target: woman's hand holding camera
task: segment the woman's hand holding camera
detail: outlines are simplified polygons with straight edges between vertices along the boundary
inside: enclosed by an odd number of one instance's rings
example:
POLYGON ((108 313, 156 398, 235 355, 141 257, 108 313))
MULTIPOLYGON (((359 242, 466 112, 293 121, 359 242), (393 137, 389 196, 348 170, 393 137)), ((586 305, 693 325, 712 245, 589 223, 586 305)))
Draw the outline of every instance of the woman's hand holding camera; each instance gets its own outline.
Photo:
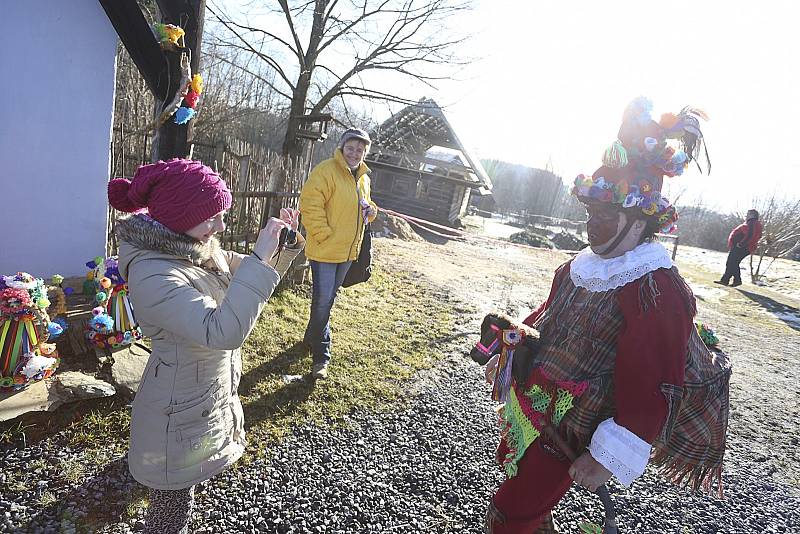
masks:
POLYGON ((256 242, 253 248, 253 254, 263 262, 266 263, 270 260, 278 248, 279 238, 281 231, 289 226, 284 220, 271 217, 260 231, 256 242))
POLYGON ((296 232, 299 224, 299 210, 284 208, 281 209, 280 218, 270 218, 264 227, 260 231, 256 242, 253 249, 253 253, 264 262, 268 262, 278 249, 281 233, 283 229, 289 229, 296 232))
POLYGON ((286 222, 291 230, 296 232, 298 230, 300 214, 299 210, 287 208, 281 208, 280 219, 286 222))

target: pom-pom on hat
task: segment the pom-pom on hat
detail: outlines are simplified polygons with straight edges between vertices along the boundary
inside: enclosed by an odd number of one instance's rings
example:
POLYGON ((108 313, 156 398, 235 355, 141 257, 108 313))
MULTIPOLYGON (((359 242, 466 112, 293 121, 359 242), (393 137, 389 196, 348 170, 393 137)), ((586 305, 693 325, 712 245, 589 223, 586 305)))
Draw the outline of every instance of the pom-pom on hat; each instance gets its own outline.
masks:
POLYGON ((148 212, 151 217, 175 232, 183 233, 221 212, 231 208, 232 196, 226 184, 215 171, 197 161, 185 159, 172 159, 141 166, 137 170, 132 180, 118 178, 110 181, 108 185, 108 195, 110 204, 117 210, 130 213, 148 212))
POLYGON ((635 210, 643 217, 656 220, 662 232, 674 231, 677 218, 677 211, 661 193, 664 177, 681 175, 688 164, 699 159, 702 150, 710 172, 710 163, 699 126, 699 119, 707 120, 705 113, 697 109, 686 107, 677 114, 669 113, 662 115, 658 123, 651 118, 652 103, 644 97, 639 97, 629 104, 624 113, 617 140, 605 151, 602 159, 603 165, 590 176, 581 174, 575 180, 572 192, 583 202, 602 202, 614 204, 623 209, 635 210))

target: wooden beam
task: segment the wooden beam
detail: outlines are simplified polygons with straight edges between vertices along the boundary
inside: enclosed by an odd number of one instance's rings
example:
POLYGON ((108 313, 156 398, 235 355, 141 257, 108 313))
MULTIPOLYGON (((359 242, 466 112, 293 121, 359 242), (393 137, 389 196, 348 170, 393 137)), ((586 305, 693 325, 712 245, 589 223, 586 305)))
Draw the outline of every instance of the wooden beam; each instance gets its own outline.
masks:
POLYGON ((160 46, 152 32, 151 28, 141 11, 136 0, 99 0, 99 1, 116 32, 150 89, 157 98, 165 98, 168 90, 166 80, 160 75, 166 66, 166 62, 160 46))

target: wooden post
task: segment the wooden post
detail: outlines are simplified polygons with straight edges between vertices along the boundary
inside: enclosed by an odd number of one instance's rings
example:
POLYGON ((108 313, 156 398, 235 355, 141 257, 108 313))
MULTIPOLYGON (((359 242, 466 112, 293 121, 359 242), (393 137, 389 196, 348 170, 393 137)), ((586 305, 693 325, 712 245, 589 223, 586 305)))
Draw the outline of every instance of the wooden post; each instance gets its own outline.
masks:
MULTIPOLYGON (((184 42, 190 56, 191 71, 193 75, 199 72, 202 35, 206 0, 156 0, 162 15, 162 22, 179 26, 185 30, 184 42)), ((152 161, 164 160, 176 157, 187 157, 190 152, 194 120, 182 125, 176 124, 171 117, 159 128, 153 148, 152 161)), ((166 94, 156 94, 157 104, 157 116, 164 103, 170 101, 178 90, 181 77, 180 61, 182 52, 164 51, 167 62, 167 69, 164 74, 170 82, 166 94)))
POLYGON ((219 140, 215 145, 214 154, 214 162, 215 170, 219 173, 224 166, 225 150, 226 145, 224 140, 219 140))
MULTIPOLYGON (((249 155, 238 156, 239 162, 239 174, 237 186, 238 191, 243 192, 249 191, 249 182, 251 156, 249 155)), ((242 204, 239 210, 239 216, 238 220, 240 229, 245 227, 241 224, 245 219, 247 211, 246 209, 249 201, 245 196, 239 200, 243 203, 242 204)))
MULTIPOLYGON (((121 40, 155 97, 157 105, 155 112, 156 117, 160 114, 162 105, 172 99, 177 91, 181 77, 180 70, 181 52, 163 51, 156 39, 136 0, 99 0, 121 40)), ((189 54, 192 73, 198 73, 200 66, 200 55, 206 0, 157 0, 163 22, 178 25, 185 30, 184 43, 189 54)), ((192 138, 193 120, 185 125, 178 125, 170 118, 158 131, 153 143, 151 157, 152 161, 188 156, 192 138)))

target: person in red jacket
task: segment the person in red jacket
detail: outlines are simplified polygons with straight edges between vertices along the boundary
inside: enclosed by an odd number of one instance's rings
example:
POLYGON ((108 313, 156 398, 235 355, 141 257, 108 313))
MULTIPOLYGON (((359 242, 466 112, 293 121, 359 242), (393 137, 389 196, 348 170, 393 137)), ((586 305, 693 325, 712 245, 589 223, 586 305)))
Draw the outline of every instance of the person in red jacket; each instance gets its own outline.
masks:
MULTIPOLYGON (((654 237, 655 233, 672 231, 678 214, 673 206, 661 194, 663 176, 676 176, 700 153, 702 142, 697 110, 686 108, 678 114, 665 114, 658 123, 650 118, 650 101, 639 97, 627 107, 617 140, 605 153, 602 166, 589 176, 579 175, 571 192, 586 206, 589 247, 557 269, 548 299, 523 322, 539 332, 534 368, 524 382, 500 381, 504 403, 500 410, 502 437, 496 456, 506 476, 489 503, 485 527, 488 534, 540 534, 557 532, 551 512, 573 483, 594 491, 612 477, 629 487, 652 462, 693 487, 720 482, 726 428, 729 363, 725 356, 712 359, 692 322, 697 309, 692 292, 673 265, 670 254, 654 237), (539 431, 550 422, 563 441, 581 455, 572 463, 539 431), (709 393, 706 383, 713 383, 718 393, 709 393), (689 397, 694 390, 701 391, 697 401, 689 397), (675 139, 682 150, 667 142, 675 139)), ((494 377, 505 376, 497 355, 488 365, 495 365, 494 377)))
POLYGON ((726 270, 721 279, 714 282, 727 286, 733 277, 732 287, 736 287, 742 284, 740 266, 740 262, 749 255, 755 253, 757 246, 762 234, 762 226, 759 220, 759 215, 758 211, 754 209, 750 209, 747 213, 745 223, 738 226, 729 234, 728 243, 729 252, 726 264, 726 270))

